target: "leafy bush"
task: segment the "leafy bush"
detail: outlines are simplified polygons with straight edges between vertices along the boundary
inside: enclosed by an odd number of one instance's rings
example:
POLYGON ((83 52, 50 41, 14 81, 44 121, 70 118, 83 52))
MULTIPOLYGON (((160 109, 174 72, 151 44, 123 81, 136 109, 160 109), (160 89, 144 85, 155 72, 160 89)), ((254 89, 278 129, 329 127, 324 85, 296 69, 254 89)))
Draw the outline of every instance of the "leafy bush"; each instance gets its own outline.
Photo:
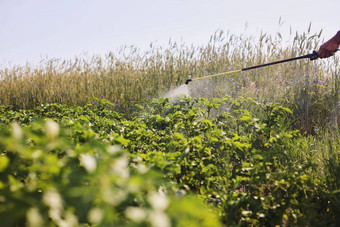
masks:
POLYGON ((243 225, 283 225, 336 225, 339 208, 339 159, 338 155, 339 141, 334 139, 327 144, 309 137, 303 137, 298 131, 290 129, 292 111, 276 103, 260 103, 250 99, 241 98, 235 99, 227 96, 222 99, 193 99, 189 97, 170 102, 169 98, 154 99, 147 107, 134 106, 142 111, 128 117, 113 111, 108 101, 97 99, 95 104, 89 104, 83 107, 71 107, 59 104, 43 105, 32 110, 16 111, 8 107, 1 107, 0 157, 0 220, 8 225, 41 223, 61 225, 66 222, 72 224, 137 226, 160 225, 187 226, 219 226, 219 221, 228 226, 243 225), (321 153, 325 147, 329 150, 328 156, 321 153))
POLYGON ((23 128, 16 123, 11 124, 9 128, 0 129, 0 219, 3 226, 25 225, 34 226, 56 225, 61 226, 77 226, 81 224, 104 226, 171 226, 175 224, 182 226, 186 224, 193 226, 218 226, 218 220, 209 207, 193 196, 185 196, 183 192, 176 197, 176 189, 165 182, 161 174, 142 164, 137 162, 133 165, 129 165, 130 160, 127 151, 121 148, 127 140, 120 137, 113 137, 109 144, 98 140, 97 134, 89 129, 82 128, 83 139, 74 143, 70 136, 76 139, 79 125, 75 124, 71 127, 62 127, 53 120, 35 121, 23 128))

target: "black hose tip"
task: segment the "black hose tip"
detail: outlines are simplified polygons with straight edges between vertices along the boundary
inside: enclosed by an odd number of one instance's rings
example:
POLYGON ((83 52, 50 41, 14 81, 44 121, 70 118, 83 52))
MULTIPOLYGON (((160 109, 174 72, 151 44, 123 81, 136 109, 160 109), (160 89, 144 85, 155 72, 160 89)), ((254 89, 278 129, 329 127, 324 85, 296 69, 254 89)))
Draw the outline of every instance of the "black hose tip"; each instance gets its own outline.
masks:
POLYGON ((186 80, 185 83, 187 85, 189 85, 187 84, 193 80, 191 79, 190 78, 186 80))

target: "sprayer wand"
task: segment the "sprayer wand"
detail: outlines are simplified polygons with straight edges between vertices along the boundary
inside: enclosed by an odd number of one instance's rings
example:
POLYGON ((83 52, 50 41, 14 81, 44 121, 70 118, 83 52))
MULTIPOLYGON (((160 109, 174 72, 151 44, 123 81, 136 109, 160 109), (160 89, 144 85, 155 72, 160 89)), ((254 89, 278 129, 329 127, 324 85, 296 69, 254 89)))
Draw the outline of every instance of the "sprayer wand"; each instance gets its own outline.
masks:
MULTIPOLYGON (((220 76, 234 73, 259 68, 276 64, 292 61, 300 59, 309 58, 310 60, 314 60, 318 58, 319 57, 317 52, 315 51, 313 51, 313 53, 305 55, 287 59, 282 60, 264 64, 248 67, 232 71, 216 74, 190 79, 192 78, 187 79, 185 83, 186 85, 190 82, 195 80, 199 80, 217 76, 220 76)), ((338 49, 333 52, 339 51, 339 49, 338 49)))

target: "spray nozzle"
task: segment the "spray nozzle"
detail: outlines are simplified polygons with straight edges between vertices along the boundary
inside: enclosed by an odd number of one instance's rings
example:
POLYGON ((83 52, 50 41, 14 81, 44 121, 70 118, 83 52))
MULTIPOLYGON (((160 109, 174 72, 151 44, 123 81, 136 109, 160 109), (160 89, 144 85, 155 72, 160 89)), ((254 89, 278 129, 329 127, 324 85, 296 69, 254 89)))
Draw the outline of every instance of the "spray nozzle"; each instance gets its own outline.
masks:
POLYGON ((191 77, 190 79, 189 77, 185 82, 186 85, 188 85, 188 83, 192 81, 191 77))

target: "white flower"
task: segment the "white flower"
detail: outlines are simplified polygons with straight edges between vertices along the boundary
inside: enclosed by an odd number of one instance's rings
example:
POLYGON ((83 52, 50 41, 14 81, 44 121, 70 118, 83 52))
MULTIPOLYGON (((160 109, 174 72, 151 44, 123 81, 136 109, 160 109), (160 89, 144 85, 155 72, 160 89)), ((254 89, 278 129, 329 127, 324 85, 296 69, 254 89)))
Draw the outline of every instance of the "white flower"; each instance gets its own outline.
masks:
POLYGON ((156 193, 158 192, 154 192, 150 194, 148 199, 150 203, 155 210, 159 210, 163 211, 168 207, 169 203, 168 199, 167 198, 164 194, 156 193))
POLYGON ((59 124, 54 121, 50 119, 48 119, 46 123, 45 130, 47 138, 52 139, 56 139, 54 138, 58 137, 59 133, 59 124))
POLYGON ((135 222, 139 222, 143 221, 146 217, 147 215, 144 209, 137 207, 128 207, 125 212, 126 217, 130 219, 135 222))
POLYGON ((62 199, 60 195, 57 190, 53 189, 51 189, 44 194, 43 198, 43 202, 50 208, 49 211, 49 215, 53 220, 57 221, 61 220, 61 215, 63 208, 62 199))
POLYGON ((116 206, 118 205, 126 199, 127 195, 128 192, 124 190, 117 190, 113 191, 112 188, 108 187, 102 189, 102 199, 106 202, 112 205, 116 206))
POLYGON ((108 146, 107 148, 107 152, 110 154, 114 154, 121 150, 121 146, 117 145, 111 145, 113 146, 108 146))
POLYGON ((136 167, 139 173, 143 174, 147 172, 149 169, 146 165, 139 163, 136 167))
POLYGON ((247 216, 252 214, 252 211, 242 211, 242 215, 247 216))
POLYGON ((57 190, 53 189, 51 189, 44 194, 43 201, 46 205, 52 208, 61 209, 62 209, 62 199, 60 195, 57 190))
POLYGON ((153 227, 170 227, 170 222, 169 218, 164 212, 160 211, 153 211, 150 215, 150 221, 153 227))
POLYGON ((15 122, 15 123, 12 124, 12 129, 13 135, 16 140, 21 140, 23 135, 22 130, 19 124, 15 122))
POLYGON ((36 227, 43 226, 44 224, 43 220, 39 212, 38 208, 30 208, 27 212, 26 217, 27 215, 27 218, 28 226, 32 227, 36 227))
POLYGON ((81 154, 80 157, 80 161, 81 163, 88 172, 91 173, 95 171, 96 167, 97 164, 95 159, 92 155, 88 154, 81 154))
POLYGON ((89 211, 89 221, 92 223, 97 224, 101 222, 103 218, 103 211, 99 208, 94 208, 89 211))
POLYGON ((128 165, 128 156, 125 154, 119 158, 114 160, 113 164, 111 166, 112 169, 114 174, 121 176, 123 178, 128 178, 129 174, 128 165))

